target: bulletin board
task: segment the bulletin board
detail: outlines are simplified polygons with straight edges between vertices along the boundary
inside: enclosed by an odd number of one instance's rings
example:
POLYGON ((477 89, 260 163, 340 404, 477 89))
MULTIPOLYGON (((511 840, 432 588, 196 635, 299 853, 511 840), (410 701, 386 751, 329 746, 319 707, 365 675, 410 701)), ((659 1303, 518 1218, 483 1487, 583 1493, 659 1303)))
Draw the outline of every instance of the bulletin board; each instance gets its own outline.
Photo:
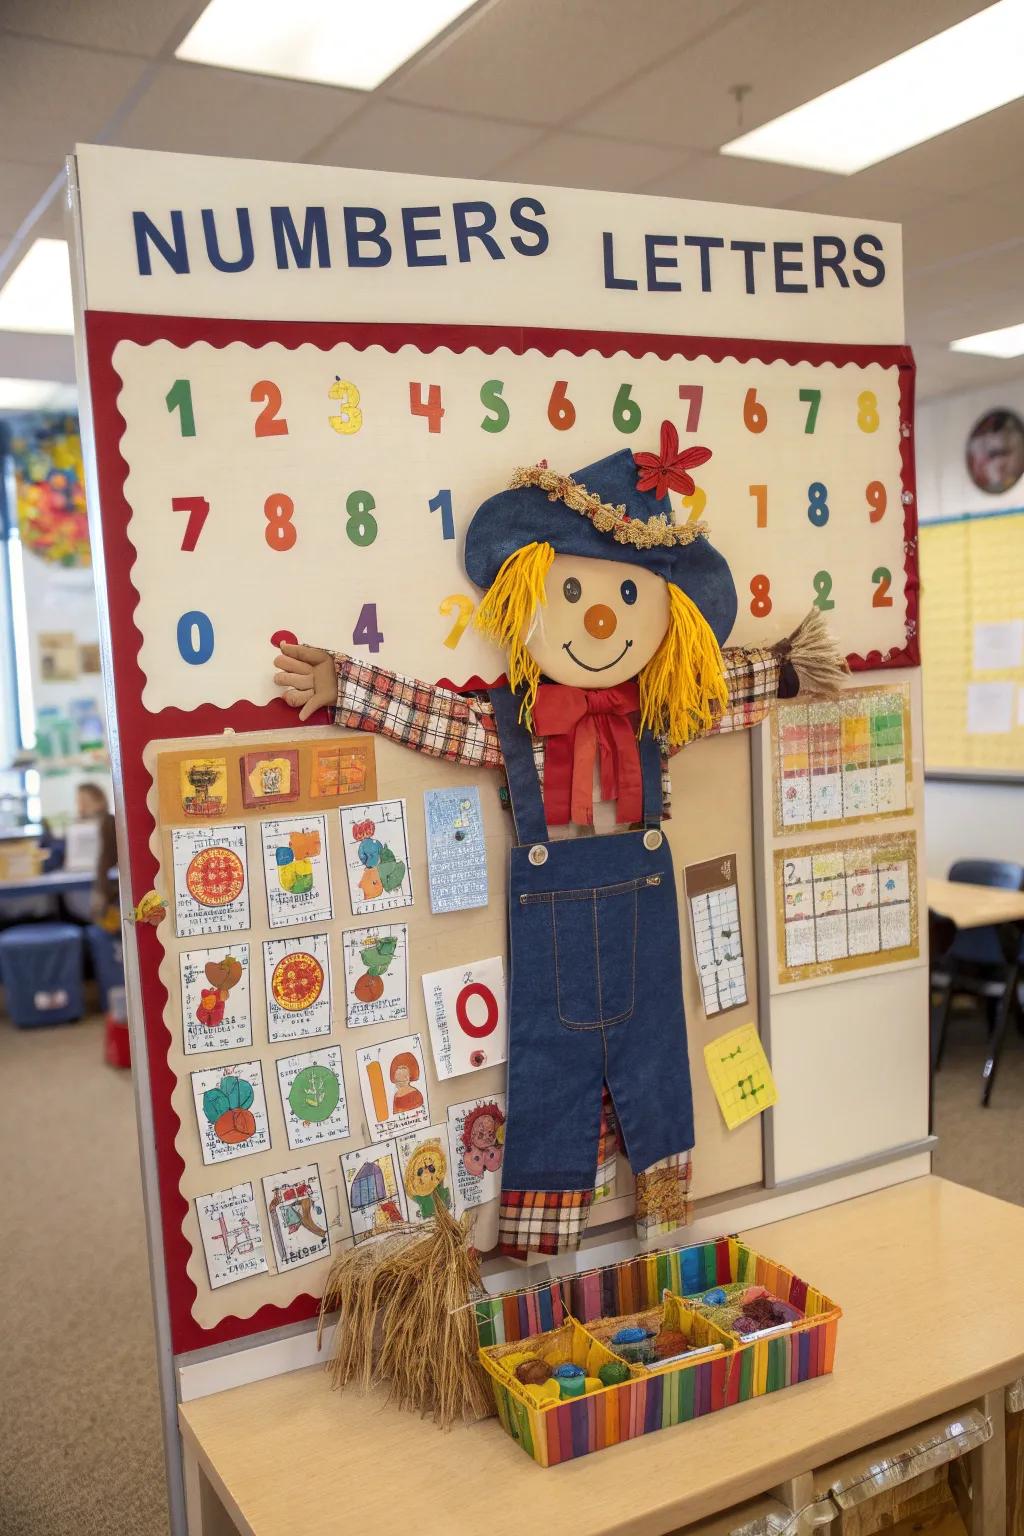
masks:
MULTIPOLYGON (((356 1076, 364 1035, 339 1004, 344 987, 344 932, 359 925, 347 883, 346 809, 404 801, 402 863, 413 902, 384 915, 407 928, 408 1019, 376 1021, 364 1034, 372 1046, 415 1034, 431 1125, 462 1099, 501 1094, 502 1064, 481 1062, 471 1078, 439 1079, 429 1040, 421 975, 504 955, 504 853, 511 834, 495 778, 375 741, 360 784, 313 795, 315 749, 351 741, 320 719, 304 727, 272 691, 273 648, 294 637, 457 689, 484 688, 501 677, 502 658, 471 625, 478 597, 462 573, 461 550, 471 513, 522 464, 543 460, 572 472, 618 447, 645 447, 664 419, 714 452, 691 496, 671 501, 676 520, 704 520, 732 567, 740 599, 733 644, 772 644, 817 605, 858 674, 917 665, 917 597, 912 358, 903 344, 898 232, 814 216, 299 166, 276 166, 84 147, 78 152, 80 336, 95 458, 92 515, 102 559, 108 674, 117 720, 121 819, 133 900, 155 888, 167 907, 159 927, 136 927, 134 1005, 146 1045, 162 1257, 173 1353, 252 1336, 314 1315, 329 1254, 300 1236, 302 1262, 292 1266, 266 1237, 277 1216, 337 1244, 354 1236, 342 1192, 346 1156, 374 1139, 356 1076), (486 906, 437 916, 428 901, 423 793, 434 789, 479 790, 488 881, 486 906), (326 946, 332 992, 329 1032, 290 1038, 271 1027, 277 940, 306 939, 303 977, 315 976, 326 946), (335 1136, 294 1142, 287 1111, 298 1055, 322 1049, 339 1061, 346 1103, 329 1105, 335 1136), (243 1183, 264 1226, 266 1268, 216 1286, 203 1257, 200 1220, 224 1221, 221 1245, 250 1218, 243 1183), (216 1050, 189 1053, 189 1021, 205 990, 235 992, 248 979, 247 1022, 226 1003, 216 1050), (189 930, 179 893, 208 878, 232 914, 227 930, 189 930), (329 881, 331 901, 308 920, 275 922, 284 886, 301 864, 315 894, 329 881), (697 258, 686 230, 711 228, 730 264, 717 281, 697 258), (270 799, 245 800, 260 760, 272 765, 270 799), (774 253, 757 281, 748 246, 774 253), (792 279, 794 251, 804 251, 806 282, 792 279), (250 1147, 224 1157, 241 1125, 250 1147)), ((727 1133, 702 1067, 705 1043, 757 1014, 763 989, 749 739, 742 732, 700 742, 671 761, 674 807, 667 831, 677 867, 697 1139, 695 1196, 723 1195, 764 1181, 760 1124, 727 1133), (744 1012, 709 1013, 683 869, 730 857, 730 881, 694 885, 696 899, 727 887, 744 932, 744 1012)), ((614 1195, 593 1219, 626 1214, 631 1183, 622 1158, 614 1195)), ((493 1205, 476 1233, 484 1247, 493 1205)))
POLYGON ((921 610, 922 640, 928 664, 923 671, 927 773, 1000 779, 1024 777, 1024 620, 1021 616, 1020 592, 1024 576, 1024 508, 932 521, 921 526, 921 558, 925 587, 921 610))

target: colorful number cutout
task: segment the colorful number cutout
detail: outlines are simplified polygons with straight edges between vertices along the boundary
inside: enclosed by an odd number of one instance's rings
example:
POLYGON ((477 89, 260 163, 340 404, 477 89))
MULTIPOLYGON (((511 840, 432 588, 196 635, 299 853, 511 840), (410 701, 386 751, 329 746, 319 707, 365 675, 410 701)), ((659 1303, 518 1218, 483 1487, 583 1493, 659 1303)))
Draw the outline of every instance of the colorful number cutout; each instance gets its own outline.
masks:
POLYGON ((746 391, 743 407, 743 416, 744 424, 748 431, 758 434, 764 431, 767 425, 768 417, 766 408, 757 398, 756 388, 752 387, 746 391))
POLYGON ((266 542, 270 548, 278 552, 285 552, 293 548, 297 539, 297 532, 292 521, 294 514, 294 504, 291 498, 283 493, 272 493, 264 502, 264 515, 267 521, 265 532, 266 542))
POLYGON ((805 434, 814 434, 822 395, 821 389, 800 389, 798 399, 809 406, 804 428, 805 434))
POLYGON ((625 434, 632 434, 639 428, 642 418, 642 411, 638 403, 631 398, 631 384, 625 383, 619 386, 612 409, 612 419, 616 429, 625 434))
POLYGON ((861 432, 870 433, 877 431, 880 421, 877 398, 873 391, 865 390, 858 395, 857 400, 858 409, 857 424, 861 432))
POLYGON ((752 595, 750 610, 753 616, 760 618, 766 617, 772 612, 772 600, 770 594, 770 580, 765 574, 758 574, 750 580, 750 591, 752 595))
POLYGON ((454 650, 458 645, 473 615, 475 604, 471 598, 463 594, 452 594, 443 599, 439 606, 439 612, 442 617, 448 617, 457 610, 459 615, 443 643, 447 647, 454 650))
POLYGON ((827 498, 828 493, 825 485, 821 482, 814 482, 808 488, 808 502, 807 517, 813 526, 822 527, 828 522, 830 514, 827 498))
POLYGON ((173 511, 186 511, 189 515, 180 547, 182 551, 191 552, 195 550, 200 534, 210 510, 210 504, 205 497, 172 497, 171 504, 173 511))
POLYGON ((768 520, 767 497, 767 484, 753 484, 748 487, 749 493, 754 499, 756 511, 756 527, 763 528, 767 527, 768 520))
POLYGON ((210 660, 214 651, 214 632, 212 623, 207 614, 198 610, 192 610, 183 614, 177 623, 177 643, 180 655, 187 664, 194 665, 204 664, 210 660))
POLYGON ((440 489, 436 495, 428 501, 428 508, 430 512, 441 511, 442 538, 445 541, 455 540, 455 529, 452 502, 452 494, 450 489, 440 489))
POLYGON ((456 999, 456 1019, 464 1034, 475 1039, 483 1038, 492 1033, 497 1026, 499 1017, 499 1006, 492 990, 484 983, 474 982, 463 986, 456 999), (474 997, 479 997, 484 1003, 487 1012, 483 1023, 475 1024, 470 1020, 468 1012, 468 1001, 474 997))
POLYGON ((873 573, 871 579, 876 588, 872 598, 872 606, 878 608, 893 607, 893 599, 889 591, 892 579, 891 571, 884 567, 877 567, 873 573))
POLYGON ((693 493, 681 496, 681 501, 683 506, 689 510, 689 515, 686 521, 692 523, 700 519, 704 512, 707 502, 706 492, 700 486, 695 485, 693 493))
POLYGON ((569 430, 576 422, 576 408, 566 393, 568 386, 567 381, 558 380, 553 387, 547 408, 547 414, 550 424, 557 430, 569 430))
POLYGON ((328 390, 328 398, 337 406, 336 414, 330 415, 328 421, 333 430, 341 435, 351 435, 359 431, 363 423, 363 415, 360 406, 360 391, 351 381, 343 380, 338 376, 328 390))
POLYGON ((376 504, 372 494, 364 490, 354 490, 346 498, 346 534, 350 541, 360 547, 367 547, 375 541, 378 533, 378 522, 372 514, 376 504))
POLYGON ((352 644, 366 646, 373 655, 379 652, 384 638, 383 632, 378 628, 377 608, 375 603, 364 603, 361 608, 352 636, 352 644))
POLYGON ((254 428, 256 437, 288 435, 288 421, 279 415, 282 405, 282 396, 279 387, 272 380, 262 380, 255 384, 251 390, 250 399, 253 404, 263 403, 263 408, 257 416, 254 428))
POLYGON ((835 608, 835 601, 831 598, 832 586, 832 577, 828 571, 823 570, 818 572, 813 579, 813 584, 816 595, 814 599, 813 605, 822 611, 828 611, 835 608))
POLYGON ((500 433, 507 427, 510 417, 509 406, 502 397, 504 385, 500 379, 493 379, 485 382, 480 391, 480 400, 485 409, 495 414, 484 417, 480 428, 491 433, 500 433))
POLYGON ((196 436, 196 429, 191 390, 191 385, 189 379, 177 379, 165 396, 165 401, 168 412, 172 414, 177 410, 179 415, 179 430, 182 438, 196 436))
POLYGON ((865 494, 869 509, 869 522, 878 523, 884 515, 887 507, 887 493, 884 484, 879 481, 873 481, 867 485, 865 494))
POLYGON ((420 382, 414 381, 409 383, 410 414, 427 418, 429 434, 438 434, 441 430, 441 422, 445 414, 445 409, 442 403, 440 384, 431 384, 428 388, 426 400, 423 396, 423 387, 420 382))
POLYGON ((678 394, 681 401, 687 402, 687 415, 684 430, 690 432, 698 430, 703 398, 703 385, 692 385, 680 384, 678 388, 678 394))

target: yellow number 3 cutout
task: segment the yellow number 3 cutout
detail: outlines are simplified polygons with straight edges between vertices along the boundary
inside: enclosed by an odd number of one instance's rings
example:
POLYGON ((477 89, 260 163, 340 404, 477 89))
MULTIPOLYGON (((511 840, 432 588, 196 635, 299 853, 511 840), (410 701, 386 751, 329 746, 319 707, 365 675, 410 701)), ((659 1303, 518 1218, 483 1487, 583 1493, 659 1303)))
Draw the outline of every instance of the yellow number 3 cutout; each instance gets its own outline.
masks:
POLYGON ((353 434, 359 431, 363 422, 362 412, 359 408, 360 392, 353 383, 337 378, 328 391, 328 398, 338 406, 338 413, 329 417, 330 426, 338 433, 345 435, 353 434))
POLYGON ((682 497, 682 505, 689 510, 688 523, 692 523, 700 519, 706 509, 707 497, 705 492, 700 486, 695 486, 693 493, 682 497))
POLYGON ((474 611, 475 605, 472 599, 463 594, 454 594, 443 599, 439 606, 439 613, 444 617, 450 616, 457 608, 460 614, 444 642, 445 646, 454 650, 459 643, 469 623, 474 611))

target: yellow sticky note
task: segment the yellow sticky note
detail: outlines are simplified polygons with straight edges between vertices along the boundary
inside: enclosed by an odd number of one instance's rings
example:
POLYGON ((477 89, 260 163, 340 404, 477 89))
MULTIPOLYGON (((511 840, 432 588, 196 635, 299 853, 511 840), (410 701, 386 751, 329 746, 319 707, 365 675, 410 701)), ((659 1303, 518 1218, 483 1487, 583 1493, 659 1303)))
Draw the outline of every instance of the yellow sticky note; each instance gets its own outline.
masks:
POLYGON ((776 1103, 778 1095, 772 1072, 755 1025, 751 1023, 737 1028, 707 1044, 704 1049, 705 1065, 714 1091, 728 1128, 732 1130, 776 1103))

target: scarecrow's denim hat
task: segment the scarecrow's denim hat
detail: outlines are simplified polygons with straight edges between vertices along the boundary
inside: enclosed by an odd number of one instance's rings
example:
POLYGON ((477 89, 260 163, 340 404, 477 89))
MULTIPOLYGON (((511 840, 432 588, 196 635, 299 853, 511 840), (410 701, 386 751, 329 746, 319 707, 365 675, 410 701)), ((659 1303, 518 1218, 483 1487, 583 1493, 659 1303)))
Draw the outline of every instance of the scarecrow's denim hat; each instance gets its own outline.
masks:
POLYGON ((679 451, 677 431, 671 422, 662 425, 660 454, 636 453, 624 448, 568 476, 557 473, 544 464, 517 469, 507 489, 487 499, 475 513, 466 535, 465 566, 470 579, 481 588, 489 588, 508 555, 533 542, 548 542, 556 552, 635 564, 654 571, 680 588, 699 609, 722 645, 732 629, 737 610, 736 588, 726 560, 710 543, 704 523, 675 524, 667 494, 670 488, 692 495, 695 486, 686 471, 710 459, 710 450, 698 446, 679 451))

